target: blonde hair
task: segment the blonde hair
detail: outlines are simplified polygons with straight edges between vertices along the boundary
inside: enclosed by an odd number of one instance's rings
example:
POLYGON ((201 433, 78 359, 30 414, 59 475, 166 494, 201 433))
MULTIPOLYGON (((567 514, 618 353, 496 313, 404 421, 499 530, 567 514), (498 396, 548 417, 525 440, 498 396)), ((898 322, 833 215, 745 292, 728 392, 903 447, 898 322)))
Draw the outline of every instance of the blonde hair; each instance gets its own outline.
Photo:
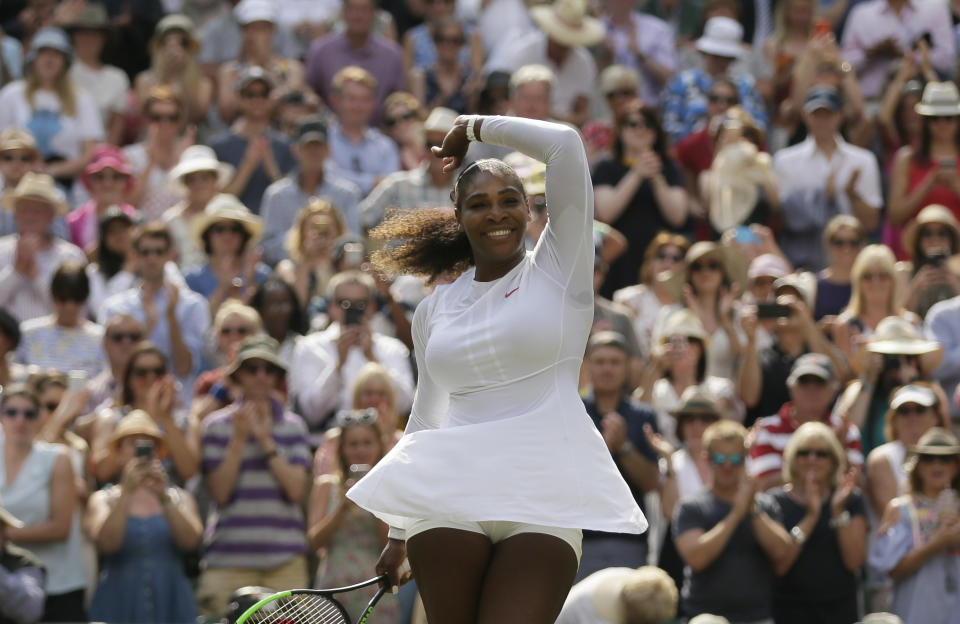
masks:
POLYGON ((737 442, 745 446, 747 431, 741 424, 734 421, 722 419, 710 425, 703 433, 702 446, 704 450, 709 450, 710 446, 715 442, 737 442))
POLYGON ((335 298, 337 290, 342 286, 350 284, 356 284, 368 289, 368 295, 371 299, 376 291, 376 284, 373 278, 368 274, 362 271, 356 270, 349 270, 336 273, 330 280, 327 287, 327 293, 328 299, 332 300, 335 298))
POLYGON ((257 310, 247 305, 236 299, 228 299, 219 307, 213 321, 213 330, 218 336, 228 318, 232 316, 238 316, 251 323, 254 327, 254 333, 260 333, 262 330, 262 320, 257 310))
MULTIPOLYGON (((774 25, 772 35, 774 39, 778 44, 782 44, 786 36, 786 19, 787 5, 790 0, 786 0, 778 3, 774 13, 774 25)), ((811 19, 807 29, 807 37, 812 33, 814 24, 819 10, 819 2, 816 0, 810 0, 811 4, 811 19)))
MULTIPOLYGON (((159 84, 157 86, 170 88, 177 97, 177 102, 180 106, 181 114, 189 107, 189 103, 197 101, 199 92, 204 76, 196 58, 196 51, 188 44, 185 64, 176 82, 159 84)), ((159 44, 151 50, 151 73, 154 78, 159 81, 161 76, 167 75, 162 65, 162 56, 159 52, 159 44)), ((172 34, 180 33, 190 41, 190 35, 174 28, 163 33, 160 39, 172 34)), ((149 104, 150 98, 149 96, 144 105, 145 109, 149 104)), ((190 114, 194 111, 186 111, 190 114)))
POLYGON ((620 594, 625 610, 626 620, 632 624, 659 624, 674 619, 677 613, 678 591, 673 579, 663 570, 654 566, 643 566, 636 569, 622 587, 620 594))
POLYGON ((336 73, 331 82, 331 87, 334 92, 339 94, 346 83, 351 82, 360 84, 367 87, 372 91, 376 92, 378 87, 378 80, 368 71, 359 66, 351 65, 343 68, 336 73))
MULTIPOLYGON (((896 410, 889 408, 886 413, 884 419, 884 436, 887 441, 899 440, 899 434, 896 429, 895 424, 896 420, 895 418, 896 410)), ((933 410, 938 422, 935 426, 941 427, 947 430, 951 429, 950 423, 942 408, 939 395, 934 391, 936 402, 929 409, 933 410)), ((925 381, 914 381, 909 385, 924 387, 933 390, 933 383, 925 381)), ((892 398, 901 388, 897 387, 888 395, 892 398)))
POLYGON ((553 71, 545 65, 539 64, 530 64, 519 67, 511 76, 509 82, 509 88, 511 93, 517 88, 526 84, 542 82, 548 84, 551 90, 555 89, 556 81, 556 77, 553 71))
POLYGON ((880 265, 883 271, 889 275, 891 286, 890 293, 887 304, 888 309, 886 316, 901 316, 906 310, 898 306, 899 296, 899 291, 895 265, 896 261, 892 251, 884 244, 871 244, 863 248, 856 257, 851 270, 851 298, 843 313, 855 318, 860 316, 864 311, 863 292, 861 286, 862 275, 873 265, 880 265))
POLYGON ((795 480, 796 455, 799 450, 812 442, 822 444, 832 453, 834 462, 834 470, 831 476, 831 485, 836 486, 841 479, 846 469, 846 457, 843 447, 833 430, 825 424, 820 422, 809 422, 803 424, 792 434, 786 447, 783 452, 782 475, 784 482, 791 483, 795 480))
POLYGON ((375 362, 368 362, 359 371, 355 379, 353 386, 351 399, 353 407, 356 408, 359 399, 359 395, 366 385, 372 382, 380 382, 387 390, 391 409, 396 410, 396 391, 392 380, 387 369, 382 364, 375 362))
POLYGON ((822 241, 825 248, 828 246, 830 240, 841 230, 845 228, 853 229, 861 241, 865 240, 866 236, 866 232, 864 227, 860 220, 853 215, 839 214, 829 220, 824 229, 822 241))
POLYGON ((156 103, 169 103, 175 105, 178 110, 178 114, 182 119, 184 111, 184 105, 181 98, 171 86, 167 85, 157 85, 150 88, 143 103, 141 112, 145 117, 150 110, 151 106, 156 103))
MULTIPOLYGON (((65 62, 63 72, 55 79, 54 90, 60 103, 61 113, 66 117, 74 117, 77 112, 77 99, 75 86, 68 72, 68 66, 65 62)), ((39 80, 30 64, 25 73, 25 98, 32 111, 35 106, 34 95, 40 87, 39 80)))
POLYGON ((304 228, 314 216, 323 215, 330 217, 334 222, 338 230, 336 238, 342 236, 347 230, 344 218, 337 206, 328 200, 317 197, 311 197, 296 216, 293 226, 289 229, 285 237, 284 246, 292 260, 299 261, 304 228))
POLYGON ((421 104, 417 98, 411 93, 404 91, 396 91, 387 96, 382 107, 383 112, 390 111, 393 107, 401 106, 405 107, 416 114, 419 120, 422 121, 425 119, 425 113, 421 104))

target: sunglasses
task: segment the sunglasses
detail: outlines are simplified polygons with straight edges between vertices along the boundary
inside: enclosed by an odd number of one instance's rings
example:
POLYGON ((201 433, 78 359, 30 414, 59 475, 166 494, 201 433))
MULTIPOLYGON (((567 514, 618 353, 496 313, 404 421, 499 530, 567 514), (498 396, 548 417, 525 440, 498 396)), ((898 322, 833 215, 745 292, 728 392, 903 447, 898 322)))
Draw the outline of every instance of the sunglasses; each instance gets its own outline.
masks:
POLYGON ((745 453, 732 453, 726 454, 724 453, 710 452, 709 455, 710 462, 714 465, 721 465, 729 463, 732 466, 739 466, 743 464, 745 459, 745 453))
POLYGON ((674 263, 678 263, 683 260, 683 256, 678 254, 670 254, 660 251, 655 254, 655 259, 662 261, 669 261, 674 263))
POLYGON ((900 416, 923 415, 931 408, 916 404, 909 404, 896 408, 895 414, 900 416))
POLYGON ((240 92, 241 98, 246 99, 265 99, 269 98, 270 94, 270 90, 257 90, 253 91, 245 90, 240 92))
POLYGON ((92 174, 89 176, 91 180, 99 182, 109 182, 124 181, 128 178, 125 174, 101 171, 92 174))
POLYGON ((180 119, 180 115, 168 115, 152 114, 148 116, 149 122, 154 123, 170 123, 172 124, 179 123, 180 119))
POLYGON ((827 385, 827 380, 824 379, 815 375, 801 375, 797 380, 797 385, 815 385, 819 387, 823 387, 827 385))
POLYGON ((282 373, 282 369, 275 365, 267 362, 263 362, 245 361, 239 368, 242 372, 252 375, 256 375, 262 372, 273 375, 278 375, 282 373))
POLYGON ((253 332, 249 327, 241 326, 235 327, 224 327, 220 330, 220 334, 224 336, 236 335, 241 336, 246 336, 253 332))
POLYGON ((812 456, 821 459, 831 458, 832 454, 829 450, 823 449, 798 449, 795 455, 799 458, 808 458, 812 456))
POLYGON ((202 172, 198 172, 186 174, 182 177, 182 180, 185 185, 190 185, 202 181, 207 181, 216 179, 217 175, 215 172, 209 171, 204 171, 202 172))
POLYGON ((434 38, 435 44, 445 44, 464 45, 464 38, 459 36, 454 36, 450 37, 441 35, 434 38))
POLYGON ((723 266, 720 262, 716 261, 709 261, 707 262, 695 262, 691 264, 690 268, 692 272, 699 272, 708 269, 712 271, 718 271, 722 270, 723 266))
POLYGON ((4 162, 19 162, 25 164, 29 164, 35 162, 36 158, 33 154, 26 154, 18 156, 13 154, 5 153, 0 155, 0 159, 4 162))
POLYGON ((833 246, 840 248, 846 247, 852 249, 856 249, 860 247, 861 243, 860 239, 831 238, 829 243, 833 246))
POLYGON ((957 455, 918 455, 918 462, 926 464, 936 463, 949 464, 957 460, 957 455))
POLYGON ((405 121, 409 121, 413 120, 417 118, 417 113, 414 111, 408 111, 406 113, 389 118, 384 119, 384 125, 389 128, 401 123, 405 121))
POLYGON ((635 119, 626 119, 622 122, 622 126, 625 128, 641 129, 646 127, 645 123, 641 120, 635 119))
POLYGON ((378 411, 374 408, 370 408, 363 410, 343 410, 337 413, 336 418, 337 425, 341 427, 356 425, 369 425, 375 423, 378 418, 378 411))
POLYGON ((165 256, 168 252, 168 248, 152 248, 148 247, 146 248, 140 248, 136 249, 136 253, 140 256, 144 257, 148 257, 152 255, 159 257, 165 256))
POLYGON ((919 234, 920 238, 950 238, 950 231, 945 228, 922 228, 919 234))
POLYGON ((611 99, 622 97, 626 98, 629 97, 633 97, 636 95, 636 91, 633 89, 624 88, 611 91, 606 93, 606 98, 611 99))
POLYGON ((37 409, 7 407, 2 410, 3 417, 10 419, 13 419, 21 415, 27 420, 36 420, 39 415, 37 409))
POLYGON ((891 279, 891 274, 884 272, 866 272, 862 274, 862 280, 867 281, 879 280, 886 281, 891 279))
POLYGON ((241 234, 245 231, 241 225, 237 224, 226 225, 222 224, 215 224, 210 227, 209 231, 214 234, 230 233, 237 234, 241 234))
POLYGON ((368 303, 366 300, 362 300, 338 299, 337 304, 341 309, 345 310, 354 309, 360 311, 365 311, 368 303))
POLYGON ((739 103, 739 97, 734 95, 728 96, 724 96, 717 94, 708 94, 708 101, 711 103, 723 103, 729 105, 735 105, 739 103))
POLYGON ((151 376, 161 377, 165 375, 167 371, 163 365, 158 367, 135 367, 132 371, 132 375, 141 379, 151 376))
POLYGON ((138 332, 115 332, 107 335, 110 340, 115 343, 121 343, 125 341, 128 341, 132 343, 136 343, 141 341, 143 337, 142 333, 138 332))

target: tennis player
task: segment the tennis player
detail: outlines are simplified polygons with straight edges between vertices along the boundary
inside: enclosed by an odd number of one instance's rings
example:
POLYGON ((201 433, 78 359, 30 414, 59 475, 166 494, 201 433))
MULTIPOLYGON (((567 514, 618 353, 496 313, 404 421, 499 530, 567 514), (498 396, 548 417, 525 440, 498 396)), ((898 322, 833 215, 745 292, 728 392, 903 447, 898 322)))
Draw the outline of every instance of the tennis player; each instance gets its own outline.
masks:
POLYGON ((382 271, 429 276, 460 275, 422 302, 414 315, 413 334, 420 380, 405 437, 346 495, 390 525, 390 538, 376 569, 398 585, 398 565, 408 556, 430 622, 553 624, 575 577, 581 551, 581 529, 638 534, 648 526, 577 393, 578 375, 593 316, 593 192, 580 135, 568 126, 520 118, 461 116, 433 155, 443 158, 446 171, 458 168, 471 140, 518 150, 546 164, 547 227, 533 252, 525 252, 525 232, 530 216, 522 183, 513 169, 498 160, 480 160, 462 170, 452 193, 455 212, 422 210, 395 214, 374 231, 388 246, 373 259, 382 271))

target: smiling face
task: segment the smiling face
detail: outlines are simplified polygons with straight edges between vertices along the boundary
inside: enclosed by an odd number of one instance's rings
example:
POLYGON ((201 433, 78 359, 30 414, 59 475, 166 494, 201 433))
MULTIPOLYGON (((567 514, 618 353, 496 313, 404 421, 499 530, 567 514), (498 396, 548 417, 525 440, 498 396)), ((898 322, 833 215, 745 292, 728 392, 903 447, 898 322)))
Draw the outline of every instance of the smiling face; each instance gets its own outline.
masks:
POLYGON ((917 473, 921 486, 924 491, 940 492, 950 487, 960 468, 960 457, 953 455, 920 455, 917 460, 917 464, 914 469, 917 473))
POLYGON ((341 444, 344 463, 348 466, 355 464, 361 464, 374 465, 380 458, 382 446, 377 432, 373 427, 365 425, 356 425, 345 428, 342 433, 343 438, 341 444))
POLYGON ((495 279, 503 275, 521 260, 525 252, 524 243, 527 223, 530 217, 522 184, 516 175, 509 177, 486 171, 480 171, 464 184, 457 201, 456 217, 471 246, 477 269, 478 279, 495 279))
POLYGON ((33 63, 33 72, 42 84, 48 85, 53 83, 67 69, 67 57, 61 52, 52 48, 41 48, 37 53, 33 63))
POLYGON ((129 178, 128 176, 110 167, 105 167, 89 175, 90 190, 92 198, 102 206, 107 206, 122 203, 124 199, 125 191, 129 178))
POLYGON ((32 400, 26 395, 12 395, 0 404, 0 422, 4 436, 8 441, 18 446, 29 445, 40 428, 39 415, 39 405, 32 400))
POLYGON ((690 264, 689 268, 690 282, 695 292, 699 294, 704 294, 715 293, 719 290, 723 283, 724 277, 724 267, 723 260, 719 254, 709 253, 698 258, 690 264))

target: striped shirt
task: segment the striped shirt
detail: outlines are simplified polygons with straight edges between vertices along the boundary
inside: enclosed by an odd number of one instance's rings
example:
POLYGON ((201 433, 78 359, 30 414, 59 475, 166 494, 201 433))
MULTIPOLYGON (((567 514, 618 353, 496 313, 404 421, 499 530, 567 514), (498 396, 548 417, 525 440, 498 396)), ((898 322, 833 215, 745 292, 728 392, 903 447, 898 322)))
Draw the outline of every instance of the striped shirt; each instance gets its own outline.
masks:
MULTIPOLYGON (((269 468, 268 460, 259 445, 251 436, 246 443, 241 465, 230 501, 226 505, 218 506, 207 528, 205 566, 213 568, 257 569, 265 570, 275 569, 296 556, 306 554, 305 526, 301 504, 287 500, 281 486, 269 468)), ((274 420, 271 432, 277 449, 290 464, 309 470, 310 459, 305 426, 300 416, 284 410, 280 403, 273 401, 274 420)), ((236 403, 210 415, 204 422, 202 441, 202 466, 205 476, 213 472, 224 458, 229 443, 233 436, 232 416, 241 404, 236 403)))
MULTIPOLYGON (((748 474, 762 478, 780 472, 782 468, 782 454, 794 432, 801 425, 793 418, 793 402, 788 402, 783 405, 778 414, 759 419, 755 426, 757 430, 756 440, 750 450, 750 456, 747 463, 748 474)), ((851 424, 847 430, 844 446, 847 450, 848 462, 854 466, 863 466, 863 458, 860 433, 858 428, 851 424)), ((831 414, 824 422, 834 430, 838 430, 840 423, 839 418, 831 414)))
POLYGON ((22 339, 16 353, 16 360, 25 365, 36 366, 42 369, 55 369, 65 372, 73 370, 83 370, 91 378, 99 374, 108 364, 102 347, 104 328, 100 325, 83 319, 78 327, 65 327, 57 324, 54 315, 24 321, 21 325, 22 339))
POLYGON ((50 284, 54 274, 64 262, 71 261, 81 264, 86 264, 86 256, 81 250, 72 244, 56 237, 52 239, 50 247, 36 252, 36 273, 33 278, 18 273, 14 267, 17 245, 19 239, 18 235, 10 235, 0 238, 0 305, 21 322, 49 314, 54 312, 50 284))

